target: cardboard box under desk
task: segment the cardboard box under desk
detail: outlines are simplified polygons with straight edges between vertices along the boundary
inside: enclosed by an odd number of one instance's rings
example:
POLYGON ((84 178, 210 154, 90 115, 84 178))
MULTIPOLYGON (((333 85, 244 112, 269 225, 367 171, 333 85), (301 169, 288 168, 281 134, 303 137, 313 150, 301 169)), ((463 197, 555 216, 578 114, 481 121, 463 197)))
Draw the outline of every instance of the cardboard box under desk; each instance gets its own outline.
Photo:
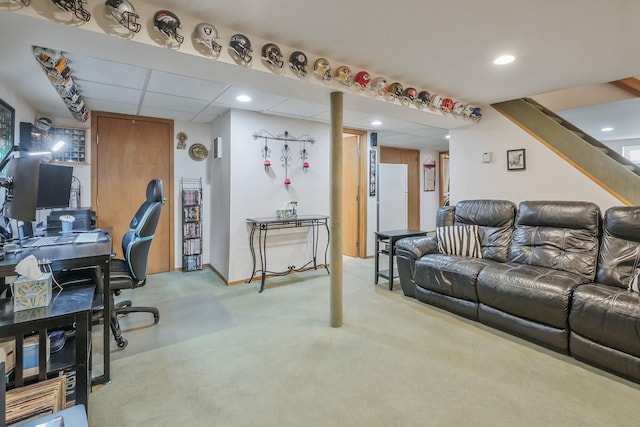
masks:
MULTIPOLYGON (((23 340, 23 377, 33 376, 39 374, 39 365, 38 361, 39 345, 39 339, 38 335, 28 337, 23 340)), ((15 368, 15 339, 8 339, 0 342, 0 348, 4 348, 6 355, 5 371, 8 373, 15 368)), ((50 339, 47 337, 46 347, 47 345, 46 358, 48 363, 50 356, 50 339)))

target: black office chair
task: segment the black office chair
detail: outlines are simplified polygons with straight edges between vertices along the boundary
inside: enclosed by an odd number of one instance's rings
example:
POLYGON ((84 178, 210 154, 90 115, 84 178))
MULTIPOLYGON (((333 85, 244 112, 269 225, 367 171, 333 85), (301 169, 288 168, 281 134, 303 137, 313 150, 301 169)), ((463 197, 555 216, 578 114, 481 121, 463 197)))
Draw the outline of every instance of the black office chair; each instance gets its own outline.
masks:
MULTIPOLYGON (((140 207, 130 223, 130 231, 124 234, 122 244, 124 259, 113 258, 111 262, 110 275, 110 286, 112 295, 119 295, 123 289, 134 289, 145 285, 147 276, 148 258, 151 245, 159 220, 162 206, 164 202, 163 184, 160 179, 154 179, 149 182, 146 192, 146 200, 140 207)), ((132 301, 126 300, 113 304, 112 298, 111 329, 118 347, 122 349, 127 346, 127 340, 122 336, 118 320, 118 316, 136 312, 147 312, 154 314, 154 323, 159 322, 159 312, 157 308, 151 307, 132 306, 132 301)))

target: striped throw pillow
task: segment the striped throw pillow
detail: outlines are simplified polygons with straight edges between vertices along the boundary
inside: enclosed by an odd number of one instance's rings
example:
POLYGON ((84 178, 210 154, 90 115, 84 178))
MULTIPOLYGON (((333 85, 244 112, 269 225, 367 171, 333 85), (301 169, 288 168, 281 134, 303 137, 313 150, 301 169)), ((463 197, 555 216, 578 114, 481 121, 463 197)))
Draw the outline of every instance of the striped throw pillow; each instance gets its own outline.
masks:
POLYGON ((478 235, 479 226, 475 225, 459 225, 457 226, 450 226, 436 227, 436 234, 439 250, 442 254, 464 256, 482 258, 481 246, 478 235))

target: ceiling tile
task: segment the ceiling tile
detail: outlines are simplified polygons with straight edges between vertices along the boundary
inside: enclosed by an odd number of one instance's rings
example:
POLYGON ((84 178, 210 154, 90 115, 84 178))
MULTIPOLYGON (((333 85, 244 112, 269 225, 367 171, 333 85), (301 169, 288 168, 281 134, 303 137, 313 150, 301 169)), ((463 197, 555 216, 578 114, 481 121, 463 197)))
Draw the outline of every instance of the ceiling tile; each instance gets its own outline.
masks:
POLYGON ((171 110, 181 112, 199 113, 210 104, 206 101, 202 100, 151 92, 147 91, 144 97, 143 107, 151 107, 163 110, 171 110))
POLYGON ((286 97, 275 95, 265 93, 247 89, 239 86, 230 86, 225 92, 215 99, 215 103, 219 105, 223 105, 235 108, 256 111, 261 111, 269 109, 281 103, 287 99, 286 97), (247 103, 242 103, 234 99, 239 95, 246 95, 252 98, 252 101, 247 103))
POLYGON ((147 88, 148 91, 196 99, 212 101, 222 93, 228 86, 228 84, 194 78, 155 70, 151 74, 147 88))
MULTIPOLYGON (((344 109, 343 112, 343 123, 347 124, 351 122, 358 121, 370 116, 368 113, 364 113, 352 110, 344 109)), ((331 119, 331 111, 329 110, 317 115, 316 115, 311 118, 329 122, 331 119)))
POLYGON ((141 109, 139 114, 143 116, 156 117, 177 120, 190 121, 194 117, 194 113, 178 111, 166 108, 150 106, 143 106, 141 109))
POLYGON ((213 103, 204 108, 201 112, 201 114, 217 116, 221 115, 225 113, 229 110, 229 107, 221 105, 214 103, 213 103))
POLYGON ((302 100, 294 99, 290 98, 275 106, 269 109, 271 112, 278 113, 282 113, 299 117, 313 117, 330 111, 329 105, 325 105, 302 100))
POLYGON ((137 89, 142 89, 145 84, 149 70, 147 68, 126 64, 104 60, 77 54, 69 53, 68 55, 69 65, 74 79, 108 84, 137 89))
POLYGON ((83 97, 130 104, 138 105, 142 94, 141 90, 87 81, 82 81, 76 80, 78 88, 83 97))
POLYGON ((217 115, 201 113, 192 118, 191 120, 192 122, 203 123, 211 123, 219 116, 217 115))
POLYGON ((133 104, 128 104, 124 103, 101 100, 88 98, 84 97, 85 104, 88 109, 92 111, 98 111, 117 112, 123 114, 127 114, 136 115, 137 113, 138 106, 133 104))

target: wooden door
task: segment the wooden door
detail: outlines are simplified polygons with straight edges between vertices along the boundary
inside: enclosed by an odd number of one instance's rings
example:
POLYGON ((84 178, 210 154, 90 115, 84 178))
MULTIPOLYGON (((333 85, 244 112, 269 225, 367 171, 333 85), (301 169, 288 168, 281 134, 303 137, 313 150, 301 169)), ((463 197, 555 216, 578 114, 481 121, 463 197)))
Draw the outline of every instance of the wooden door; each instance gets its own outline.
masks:
POLYGON ((408 168, 407 176, 408 198, 408 227, 411 229, 420 230, 420 177, 419 150, 381 146, 380 149, 380 163, 406 164, 408 168))
POLYGON ((146 198, 146 187, 151 179, 158 178, 163 180, 165 201, 149 256, 148 273, 154 273, 171 271, 173 263, 173 206, 172 202, 173 186, 172 172, 173 158, 173 121, 161 119, 98 112, 92 114, 92 204, 97 214, 97 227, 112 227, 113 248, 118 257, 122 257, 121 243, 123 234, 129 230, 129 224, 137 210, 146 198))
POLYGON ((360 165, 359 152, 359 138, 355 135, 343 137, 343 234, 342 238, 343 242, 343 254, 348 256, 355 257, 359 257, 359 196, 358 192, 359 188, 360 165))

